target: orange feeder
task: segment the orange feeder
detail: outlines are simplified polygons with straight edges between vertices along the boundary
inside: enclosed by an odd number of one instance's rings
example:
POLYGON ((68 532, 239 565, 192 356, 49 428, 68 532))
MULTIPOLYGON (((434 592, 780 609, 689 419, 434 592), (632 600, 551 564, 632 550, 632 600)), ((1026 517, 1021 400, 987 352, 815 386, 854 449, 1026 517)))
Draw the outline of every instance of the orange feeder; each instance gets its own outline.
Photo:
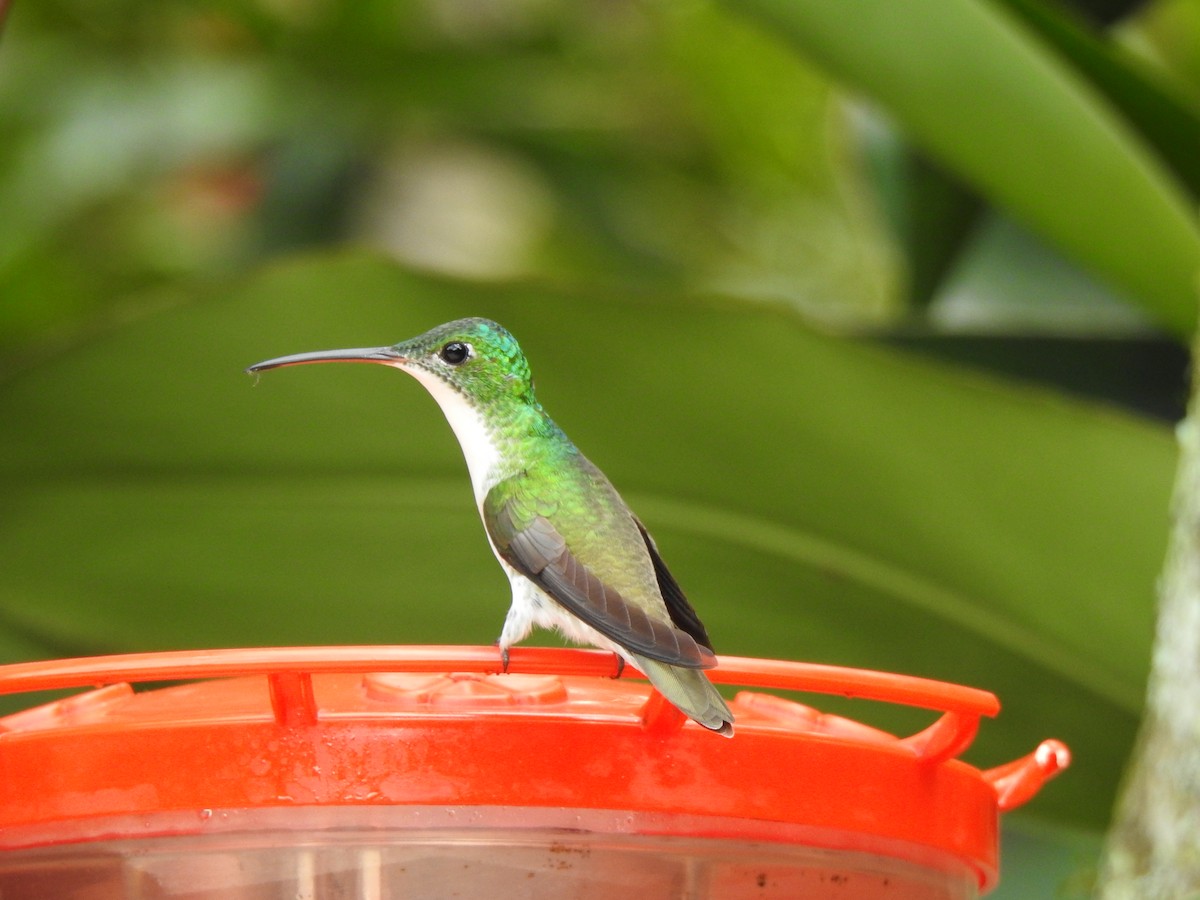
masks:
POLYGON ((515 648, 505 675, 494 647, 343 647, 171 652, 0 666, 0 693, 87 686, 97 689, 0 719, 0 898, 113 898, 353 898, 579 898, 809 898, 927 900, 977 897, 997 881, 999 813, 1024 803, 1070 759, 1062 743, 1047 740, 1025 759, 983 772, 956 759, 999 702, 988 692, 911 677, 819 665, 724 657, 712 675, 715 682, 858 697, 937 710, 942 715, 922 732, 903 738, 772 695, 742 690, 733 700, 737 736, 726 741, 688 721, 645 683, 615 679, 614 656, 600 651, 515 648), (135 694, 129 683, 205 679, 135 694))

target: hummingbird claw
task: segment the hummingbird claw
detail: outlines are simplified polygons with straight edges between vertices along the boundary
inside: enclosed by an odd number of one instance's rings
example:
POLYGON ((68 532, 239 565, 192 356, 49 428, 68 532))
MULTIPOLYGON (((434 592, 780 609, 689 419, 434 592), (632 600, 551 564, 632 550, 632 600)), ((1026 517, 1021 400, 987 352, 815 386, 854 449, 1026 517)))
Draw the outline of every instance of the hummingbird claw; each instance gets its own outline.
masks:
POLYGON ((500 647, 500 653, 502 664, 502 673, 507 673, 509 666, 509 651, 507 647, 500 647))
POLYGON ((618 654, 614 653, 614 655, 616 662, 616 673, 612 676, 614 680, 621 678, 625 668, 626 662, 624 658, 618 654))

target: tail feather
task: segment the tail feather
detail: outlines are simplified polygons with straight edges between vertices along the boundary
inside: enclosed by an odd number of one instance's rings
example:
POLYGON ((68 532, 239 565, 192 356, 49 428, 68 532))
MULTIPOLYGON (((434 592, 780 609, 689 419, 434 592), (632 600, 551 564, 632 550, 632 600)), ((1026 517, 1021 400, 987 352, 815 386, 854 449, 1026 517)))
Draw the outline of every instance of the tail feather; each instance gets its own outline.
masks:
POLYGON ((734 717, 722 697, 701 670, 674 666, 635 654, 630 654, 634 663, 649 679, 654 686, 666 699, 699 724, 726 737, 732 737, 734 717))

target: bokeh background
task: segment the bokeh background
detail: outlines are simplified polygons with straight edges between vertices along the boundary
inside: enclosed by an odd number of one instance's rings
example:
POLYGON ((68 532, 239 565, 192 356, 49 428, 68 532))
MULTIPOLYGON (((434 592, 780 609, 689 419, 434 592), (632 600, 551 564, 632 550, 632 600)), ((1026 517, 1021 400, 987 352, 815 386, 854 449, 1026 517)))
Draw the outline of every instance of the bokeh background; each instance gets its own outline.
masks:
MULTIPOLYGON (((723 652, 855 665, 960 681, 997 691, 1005 707, 969 756, 979 766, 1007 762, 1054 735, 1073 747, 1075 766, 1006 825, 1002 898, 1085 893, 1142 706, 1175 455, 1170 429, 1182 414, 1200 263, 1200 1, 1054 3, 1047 0, 756 0, 736 3, 527 0, 203 0, 158 3, 46 0, 9 7, 0 55, 0 661, 149 649, 267 644, 492 642, 509 597, 481 533, 460 454, 434 403, 411 381, 377 367, 311 367, 249 379, 241 369, 262 358, 307 350, 392 343, 459 315, 494 316, 521 338, 548 409, 638 509, 723 652)), ((820 698, 810 702, 893 728, 921 727, 922 718, 820 698)))

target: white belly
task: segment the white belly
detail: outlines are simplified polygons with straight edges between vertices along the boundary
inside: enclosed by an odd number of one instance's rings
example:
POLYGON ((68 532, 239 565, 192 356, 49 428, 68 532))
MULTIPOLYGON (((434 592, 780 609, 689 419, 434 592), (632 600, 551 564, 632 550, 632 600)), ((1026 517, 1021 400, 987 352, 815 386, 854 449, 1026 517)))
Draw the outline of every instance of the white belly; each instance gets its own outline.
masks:
POLYGON ((579 644, 589 645, 617 653, 628 661, 633 662, 625 650, 568 611, 531 581, 517 571, 497 554, 497 558, 509 578, 512 589, 512 601, 499 642, 501 649, 506 649, 524 639, 535 626, 557 631, 569 640, 579 644))

